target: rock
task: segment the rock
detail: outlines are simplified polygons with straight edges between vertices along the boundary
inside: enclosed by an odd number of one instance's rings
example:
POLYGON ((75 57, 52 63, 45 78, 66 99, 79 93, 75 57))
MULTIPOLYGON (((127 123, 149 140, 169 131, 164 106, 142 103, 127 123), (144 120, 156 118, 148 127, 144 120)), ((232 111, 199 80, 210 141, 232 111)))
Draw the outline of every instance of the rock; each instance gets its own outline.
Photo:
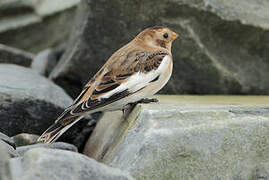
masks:
POLYGON ((8 153, 8 157, 17 157, 18 155, 19 154, 15 151, 14 147, 13 147, 5 142, 5 141, 0 140, 0 150, 1 148, 8 153))
POLYGON ((0 132, 0 140, 1 140, 13 147, 15 150, 16 146, 13 139, 4 134, 0 132))
MULTIPOLYGON (((0 64, 0 131, 10 136, 16 135, 20 133, 27 133, 39 135, 49 127, 62 112, 67 107, 72 103, 72 99, 59 87, 47 79, 41 76, 33 70, 13 65, 0 64)), ((102 115, 102 113, 94 113, 91 118, 85 118, 77 123, 59 138, 59 141, 70 143, 78 147, 79 151, 82 152, 85 144, 94 127, 96 122, 102 115), (87 124, 91 119, 91 124, 87 124)))
POLYGON ((75 152, 79 152, 78 151, 77 147, 71 144, 66 143, 62 142, 54 142, 56 143, 46 144, 37 144, 22 146, 17 148, 16 151, 20 156, 22 156, 28 151, 32 149, 38 148, 42 148, 57 149, 66 150, 75 152))
POLYGON ((8 176, 7 167, 6 165, 9 159, 10 159, 10 155, 7 148, 5 143, 4 142, 0 140, 0 158, 1 156, 0 161, 0 179, 3 180, 8 180, 8 176))
POLYGON ((112 112, 108 112, 104 113, 104 116, 98 121, 102 121, 97 125, 97 131, 96 129, 94 130, 84 148, 84 149, 83 153, 87 155, 96 159, 101 160, 101 158, 92 155, 92 153, 97 153, 94 151, 99 150, 103 152, 98 152, 99 154, 104 153, 105 149, 107 149, 111 146, 113 146, 113 142, 118 138, 118 134, 121 134, 121 124, 125 120, 121 119, 122 115, 122 111, 114 111, 112 112), (100 123, 102 124, 103 132, 101 132, 100 127, 100 123), (104 140, 105 138, 104 143, 101 143, 100 139, 104 140), (117 130, 120 132, 116 133, 115 134, 115 129, 117 132, 117 130))
POLYGON ((19 180, 22 174, 23 174, 23 170, 22 163, 21 161, 22 157, 16 157, 18 158, 13 158, 8 161, 7 166, 7 170, 9 179, 7 180, 19 180))
POLYGON ((60 137, 57 141, 66 142, 73 144, 77 147, 79 152, 82 152, 87 141, 94 129, 98 120, 102 117, 103 113, 102 112, 98 112, 93 114, 92 113, 91 117, 87 117, 81 120, 72 127, 60 137))
POLYGON ((15 65, 7 64, 0 64, 0 131, 10 136, 13 136, 23 132, 27 133, 40 134, 51 125, 60 113, 68 106, 72 103, 72 99, 59 87, 50 81, 34 72, 33 70, 15 65))
POLYGON ((48 76, 48 75, 56 64, 57 64, 57 59, 58 61, 57 54, 51 49, 47 49, 38 53, 38 54, 34 59, 31 65, 32 70, 33 69, 42 75, 48 76))
POLYGON ((12 137, 12 140, 15 142, 16 146, 16 147, 28 145, 36 143, 37 139, 38 139, 39 135, 34 134, 22 133, 17 135, 16 135, 12 137))
POLYGON ((129 114, 126 119, 120 119, 118 114, 114 118, 110 115, 105 115, 98 123, 86 146, 84 153, 93 158, 110 166, 128 171, 133 176, 138 179, 157 179, 161 180, 174 179, 197 179, 201 180, 222 179, 257 179, 258 177, 267 176, 269 156, 269 106, 268 104, 269 98, 265 96, 159 96, 160 102, 155 104, 139 105, 129 114))
POLYGON ((0 4, 1 17, 0 22, 0 42, 15 47, 26 50, 32 52, 38 52, 49 47, 55 46, 60 44, 66 40, 73 26, 75 15, 76 7, 80 0, 71 0, 67 1, 63 0, 41 0, 13 0, 11 1, 1 1, 0 4))
POLYGON ((60 150, 56 150, 40 148, 36 148, 28 151, 23 157, 21 161, 21 165, 23 168, 22 174, 15 179, 26 180, 37 180, 41 179, 48 180, 46 179, 57 180, 61 179, 84 180, 92 179, 97 180, 115 180, 113 179, 122 180, 133 180, 133 178, 128 174, 117 169, 109 167, 97 162, 96 161, 78 153, 68 151, 60 150))
POLYGON ((269 15, 268 11, 269 3, 264 1, 263 2, 250 0, 231 1, 211 0, 194 1, 186 0, 146 1, 136 1, 106 0, 100 1, 87 0, 81 1, 78 18, 80 21, 71 36, 67 49, 58 64, 49 77, 62 87, 73 97, 77 95, 85 82, 89 80, 115 51, 135 37, 139 32, 147 27, 157 25, 167 26, 179 34, 179 39, 174 42, 172 50, 174 59, 174 71, 171 79, 166 87, 161 91, 162 93, 177 94, 187 93, 196 94, 269 94, 269 87, 268 70, 269 65, 268 61, 269 51, 268 43, 269 35, 269 15))
POLYGON ((0 63, 16 64, 19 65, 27 67, 29 67, 34 57, 34 55, 30 53, 14 48, 1 44, 0 45, 0 63))

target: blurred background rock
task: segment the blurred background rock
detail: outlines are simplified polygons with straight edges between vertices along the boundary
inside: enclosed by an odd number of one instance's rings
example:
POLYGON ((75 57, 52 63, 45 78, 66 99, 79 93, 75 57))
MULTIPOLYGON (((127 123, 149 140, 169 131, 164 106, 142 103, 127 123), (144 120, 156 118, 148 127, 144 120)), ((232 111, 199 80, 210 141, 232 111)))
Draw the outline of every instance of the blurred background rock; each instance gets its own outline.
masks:
MULTIPOLYGON (((36 54, 47 49, 57 51, 58 65, 52 67, 50 62, 50 70, 40 70, 63 88, 74 98, 80 91, 84 83, 92 77, 113 52, 129 41, 145 28, 156 25, 168 26, 179 34, 179 39, 173 44, 174 70, 172 78, 161 93, 176 94, 269 94, 269 88, 269 61, 269 2, 260 0, 229 1, 213 0, 159 0, 153 1, 131 0, 104 0, 100 1, 90 0, 67 0, 0 0, 0 43, 11 46, 36 54), (59 46, 62 51, 58 52, 59 46)), ((54 56, 51 61, 54 66, 57 62, 54 56)))
POLYGON ((79 2, 79 0, 52 0, 0 0, 0 42, 5 44, 29 51, 30 52, 36 53, 48 47, 55 46, 65 42, 68 37, 73 26, 73 21, 74 19, 76 6, 79 2))
POLYGON ((179 39, 175 41, 173 45, 174 67, 172 78, 161 93, 178 94, 268 94, 269 90, 268 67, 269 69, 269 13, 268 9, 269 5, 269 1, 260 1, 246 0, 242 1, 200 0, 159 0, 153 1, 131 0, 124 1, 118 0, 105 0, 99 1, 89 0, 85 0, 80 3, 77 16, 76 25, 72 32, 71 37, 66 50, 59 62, 52 72, 49 77, 64 88, 73 98, 80 90, 81 86, 93 76, 101 66, 113 52, 132 39, 142 30, 147 27, 158 25, 168 26, 179 34, 179 39))

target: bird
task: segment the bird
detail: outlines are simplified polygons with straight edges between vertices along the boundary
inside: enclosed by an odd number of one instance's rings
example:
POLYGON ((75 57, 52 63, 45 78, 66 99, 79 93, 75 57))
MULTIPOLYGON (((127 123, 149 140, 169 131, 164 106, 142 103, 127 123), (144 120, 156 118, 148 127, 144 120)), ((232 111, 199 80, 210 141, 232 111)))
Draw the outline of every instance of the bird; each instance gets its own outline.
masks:
POLYGON ((119 110, 124 110, 132 104, 157 102, 157 99, 149 99, 149 97, 155 94, 161 89, 162 89, 171 77, 173 66, 173 60, 171 50, 172 43, 179 35, 167 27, 159 26, 154 26, 145 29, 141 32, 133 39, 114 53, 94 76, 90 80, 84 87, 82 91, 74 101, 71 106, 67 107, 63 112, 47 130, 38 138, 37 142, 50 143, 55 141, 68 129, 82 118, 96 112, 114 111, 119 110))

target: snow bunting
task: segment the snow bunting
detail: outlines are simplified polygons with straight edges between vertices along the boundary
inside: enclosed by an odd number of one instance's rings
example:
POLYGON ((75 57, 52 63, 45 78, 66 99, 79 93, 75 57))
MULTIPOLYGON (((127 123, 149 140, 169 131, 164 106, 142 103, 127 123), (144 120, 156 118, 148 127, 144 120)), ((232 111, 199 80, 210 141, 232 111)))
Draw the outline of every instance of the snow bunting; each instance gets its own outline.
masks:
POLYGON ((40 136, 38 140, 47 143, 53 142, 69 128, 85 116, 94 112, 120 110, 125 108, 130 104, 139 102, 146 103, 156 101, 153 99, 146 99, 146 98, 155 94, 167 83, 171 75, 173 66, 171 50, 172 43, 178 36, 176 33, 165 27, 152 27, 146 29, 137 35, 134 39, 114 53, 103 66, 87 84, 86 84, 81 93, 75 100, 73 104, 69 107, 56 119, 55 123, 51 126, 40 136))

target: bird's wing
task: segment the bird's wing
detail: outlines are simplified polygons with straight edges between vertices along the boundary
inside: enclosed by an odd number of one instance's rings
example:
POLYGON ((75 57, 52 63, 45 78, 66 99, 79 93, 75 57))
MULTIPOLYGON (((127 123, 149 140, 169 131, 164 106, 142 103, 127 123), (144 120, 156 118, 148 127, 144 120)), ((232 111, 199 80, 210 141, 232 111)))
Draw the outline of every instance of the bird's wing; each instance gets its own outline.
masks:
MULTIPOLYGON (((162 51, 150 52, 152 53, 135 50, 132 50, 127 53, 119 56, 114 54, 111 60, 109 60, 85 86, 80 95, 75 100, 73 105, 66 109, 62 114, 56 121, 70 121, 67 119, 81 115, 85 113, 107 105, 126 97, 142 89, 146 86, 146 83, 141 83, 141 81, 151 81, 157 78, 153 76, 147 79, 143 79, 142 75, 144 76, 158 68, 165 56, 169 55, 168 52, 162 51), (113 58, 116 58, 119 57, 119 59, 113 60, 113 58)), ((70 122, 66 122, 67 124, 70 122)))

